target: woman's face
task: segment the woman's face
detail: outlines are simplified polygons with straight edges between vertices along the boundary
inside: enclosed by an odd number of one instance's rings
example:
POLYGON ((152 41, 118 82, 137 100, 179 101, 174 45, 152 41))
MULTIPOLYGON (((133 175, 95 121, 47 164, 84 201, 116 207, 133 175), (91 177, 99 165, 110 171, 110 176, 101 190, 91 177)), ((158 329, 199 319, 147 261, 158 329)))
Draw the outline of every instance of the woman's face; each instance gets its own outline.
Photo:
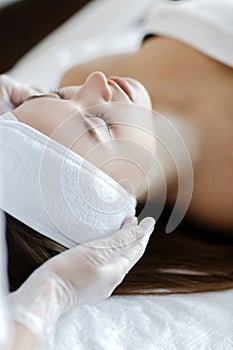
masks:
POLYGON ((149 159, 145 154, 155 154, 155 139, 153 135, 153 116, 150 97, 144 86, 134 79, 128 78, 110 77, 108 80, 102 72, 94 72, 87 77, 84 85, 60 88, 57 92, 29 97, 26 101, 13 111, 19 121, 27 124, 64 145, 96 165, 117 181, 128 180, 133 184, 135 193, 143 172, 146 174, 149 167, 149 159))

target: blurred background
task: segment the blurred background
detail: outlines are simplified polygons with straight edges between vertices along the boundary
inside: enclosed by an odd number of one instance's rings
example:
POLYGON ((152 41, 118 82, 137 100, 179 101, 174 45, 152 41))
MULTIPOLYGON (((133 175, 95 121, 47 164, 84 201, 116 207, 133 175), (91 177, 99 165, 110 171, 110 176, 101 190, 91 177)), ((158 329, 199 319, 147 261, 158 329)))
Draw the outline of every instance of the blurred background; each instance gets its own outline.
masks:
POLYGON ((0 74, 1 74, 12 68, 19 58, 23 56, 26 52, 62 23, 86 4, 94 0, 0 0, 0 43, 1 47, 0 64, 0 74))

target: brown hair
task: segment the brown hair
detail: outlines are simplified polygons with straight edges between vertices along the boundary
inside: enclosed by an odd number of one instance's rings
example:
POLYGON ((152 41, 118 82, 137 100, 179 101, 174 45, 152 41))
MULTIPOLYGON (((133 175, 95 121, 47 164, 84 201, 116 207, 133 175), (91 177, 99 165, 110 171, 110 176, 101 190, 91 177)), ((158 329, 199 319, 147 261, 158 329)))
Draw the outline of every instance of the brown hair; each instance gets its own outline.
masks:
MULTIPOLYGON (((139 261, 126 276, 122 283, 113 291, 113 295, 156 294, 191 293, 213 291, 218 291, 233 288, 233 239, 218 235, 208 234, 205 232, 186 224, 171 234, 164 234, 163 221, 159 220, 155 230, 150 239, 149 243, 143 256, 139 261)), ((8 267, 10 288, 11 292, 18 288, 31 273, 46 260, 55 255, 67 249, 59 244, 38 233, 29 227, 7 214, 6 215, 6 231, 8 247, 8 267)))

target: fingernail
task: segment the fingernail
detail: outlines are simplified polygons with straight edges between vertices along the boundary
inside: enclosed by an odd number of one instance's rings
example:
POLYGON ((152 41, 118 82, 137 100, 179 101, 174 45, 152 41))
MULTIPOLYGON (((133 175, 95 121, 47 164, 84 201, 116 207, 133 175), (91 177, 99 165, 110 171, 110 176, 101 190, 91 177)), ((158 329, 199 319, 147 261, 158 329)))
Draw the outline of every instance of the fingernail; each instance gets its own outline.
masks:
POLYGON ((155 222, 154 218, 148 218, 148 224, 147 222, 148 231, 152 231, 151 234, 153 232, 155 224, 155 222))
POLYGON ((122 228, 130 224, 132 224, 137 225, 138 221, 136 217, 130 216, 128 217, 124 220, 124 221, 122 225, 122 228))
POLYGON ((143 220, 142 221, 139 226, 140 226, 144 229, 146 234, 148 233, 152 233, 154 229, 155 223, 155 222, 154 218, 150 217, 148 217, 143 220))

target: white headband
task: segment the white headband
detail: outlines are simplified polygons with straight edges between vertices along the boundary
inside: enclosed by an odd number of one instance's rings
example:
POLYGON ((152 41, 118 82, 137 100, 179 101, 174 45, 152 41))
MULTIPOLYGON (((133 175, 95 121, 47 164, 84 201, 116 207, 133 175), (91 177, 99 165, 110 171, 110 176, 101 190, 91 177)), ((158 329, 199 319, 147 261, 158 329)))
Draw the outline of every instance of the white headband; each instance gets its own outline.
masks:
POLYGON ((69 248, 73 246, 107 236, 120 228, 124 220, 128 216, 135 215, 136 200, 118 183, 89 162, 72 151, 26 124, 19 122, 13 114, 9 112, 0 116, 0 154, 1 160, 2 194, 0 198, 0 208, 43 235, 69 248))

